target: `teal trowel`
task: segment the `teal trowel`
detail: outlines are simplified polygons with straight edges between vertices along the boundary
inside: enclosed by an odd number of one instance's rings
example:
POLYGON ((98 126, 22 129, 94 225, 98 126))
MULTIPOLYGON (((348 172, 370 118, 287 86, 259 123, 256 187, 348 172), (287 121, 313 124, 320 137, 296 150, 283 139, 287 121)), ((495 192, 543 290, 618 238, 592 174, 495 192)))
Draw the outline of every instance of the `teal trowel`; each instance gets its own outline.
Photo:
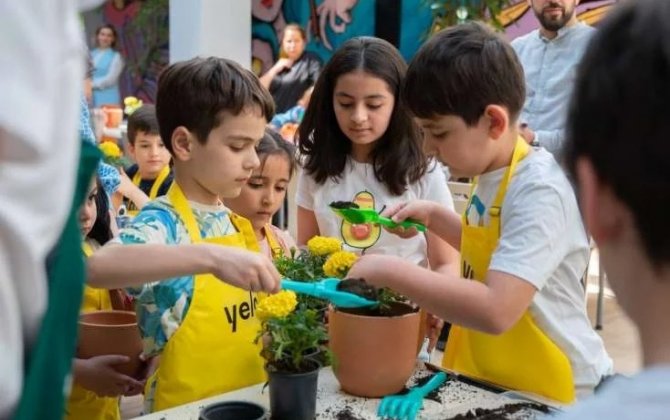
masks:
POLYGON ((300 293, 327 300, 334 304, 336 307, 347 308, 354 308, 374 306, 380 304, 376 301, 372 301, 352 293, 336 290, 340 280, 336 278, 327 278, 316 282, 310 283, 304 282, 300 282, 287 279, 282 279, 281 285, 282 289, 289 290, 300 293))

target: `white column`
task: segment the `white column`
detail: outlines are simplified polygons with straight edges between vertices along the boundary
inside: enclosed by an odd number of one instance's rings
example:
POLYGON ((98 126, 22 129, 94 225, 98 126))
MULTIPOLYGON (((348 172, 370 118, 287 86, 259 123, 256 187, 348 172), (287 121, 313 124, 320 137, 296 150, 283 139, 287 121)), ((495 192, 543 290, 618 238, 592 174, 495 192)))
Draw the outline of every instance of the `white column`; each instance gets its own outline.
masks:
POLYGON ((170 62, 185 60, 198 56, 217 56, 234 60, 247 68, 251 66, 251 0, 170 0, 170 62))

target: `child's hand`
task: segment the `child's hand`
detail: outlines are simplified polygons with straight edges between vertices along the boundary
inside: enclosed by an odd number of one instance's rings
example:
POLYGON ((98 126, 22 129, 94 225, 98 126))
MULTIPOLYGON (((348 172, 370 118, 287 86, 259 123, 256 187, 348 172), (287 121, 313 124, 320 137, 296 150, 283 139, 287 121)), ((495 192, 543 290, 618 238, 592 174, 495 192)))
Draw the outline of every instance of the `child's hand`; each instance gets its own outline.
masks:
POLYGON ((364 255, 358 259, 347 273, 347 278, 359 278, 364 280, 368 283, 377 287, 382 287, 386 286, 384 283, 386 276, 383 271, 389 268, 392 270, 398 259, 397 257, 382 255, 364 255))
MULTIPOLYGON (((427 227, 429 226, 432 210, 436 203, 425 200, 417 200, 415 201, 401 203, 391 206, 381 213, 381 216, 389 217, 396 222, 401 222, 407 219, 421 223, 427 227)), ((399 226, 395 228, 385 228, 387 231, 403 238, 410 238, 416 235, 419 231, 415 228, 404 228, 399 226)))
POLYGON ((142 387, 142 383, 129 376, 120 373, 114 370, 113 366, 128 362, 129 357, 121 355, 103 355, 85 359, 76 359, 75 364, 75 381, 85 388, 93 392, 102 397, 111 397, 123 395, 129 390, 142 387))
POLYGON ((436 316, 430 313, 426 313, 426 336, 428 337, 429 341, 428 351, 431 352, 435 347, 440 333, 444 325, 444 321, 436 316))
POLYGON ((212 274, 230 284, 237 287, 255 292, 260 291, 272 293, 277 293, 280 289, 280 284, 281 276, 270 259, 266 256, 262 254, 253 252, 240 248, 220 246, 221 245, 210 245, 210 249, 212 253, 213 261, 212 274))

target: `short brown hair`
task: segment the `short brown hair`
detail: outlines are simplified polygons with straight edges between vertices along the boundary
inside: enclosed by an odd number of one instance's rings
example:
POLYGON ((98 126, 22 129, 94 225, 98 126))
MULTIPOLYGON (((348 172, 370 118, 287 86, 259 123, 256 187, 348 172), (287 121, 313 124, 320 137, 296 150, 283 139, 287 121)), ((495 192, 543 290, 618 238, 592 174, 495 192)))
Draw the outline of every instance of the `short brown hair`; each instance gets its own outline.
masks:
POLYGON ((478 122, 488 105, 494 104, 506 107, 512 121, 517 119, 525 99, 525 85, 523 69, 511 45, 501 37, 483 24, 476 22, 469 22, 446 29, 436 34, 420 48, 409 66, 403 91, 403 98, 412 113, 421 118, 429 118, 440 115, 452 115, 461 117, 469 127, 478 122))
POLYGON ((274 114, 274 103, 272 97, 253 73, 232 60, 215 57, 197 58, 175 63, 166 68, 159 77, 156 104, 156 112, 160 130, 160 134, 167 149, 173 154, 171 139, 174 130, 181 125, 194 133, 201 144, 205 143, 210 132, 222 123, 221 113, 227 111, 236 116, 247 107, 258 107, 266 120, 271 119, 274 114))
POLYGON ((128 119, 127 130, 127 135, 129 143, 134 146, 138 132, 143 132, 147 134, 159 134, 159 130, 155 106, 150 104, 144 104, 130 115, 128 119))

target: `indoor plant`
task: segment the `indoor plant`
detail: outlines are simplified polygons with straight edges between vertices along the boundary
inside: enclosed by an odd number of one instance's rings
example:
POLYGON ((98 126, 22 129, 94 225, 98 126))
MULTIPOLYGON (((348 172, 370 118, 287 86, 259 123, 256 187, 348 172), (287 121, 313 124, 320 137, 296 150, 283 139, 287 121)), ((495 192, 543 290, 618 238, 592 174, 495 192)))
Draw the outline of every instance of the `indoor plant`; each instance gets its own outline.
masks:
POLYGON ((318 352, 319 346, 327 337, 325 329, 315 310, 298 306, 296 294, 289 291, 283 291, 260 300, 256 310, 262 326, 262 328, 256 340, 263 340, 262 356, 265 360, 270 390, 270 409, 273 419, 290 419, 294 420, 313 419, 315 415, 318 374, 320 363, 310 355, 318 352))

